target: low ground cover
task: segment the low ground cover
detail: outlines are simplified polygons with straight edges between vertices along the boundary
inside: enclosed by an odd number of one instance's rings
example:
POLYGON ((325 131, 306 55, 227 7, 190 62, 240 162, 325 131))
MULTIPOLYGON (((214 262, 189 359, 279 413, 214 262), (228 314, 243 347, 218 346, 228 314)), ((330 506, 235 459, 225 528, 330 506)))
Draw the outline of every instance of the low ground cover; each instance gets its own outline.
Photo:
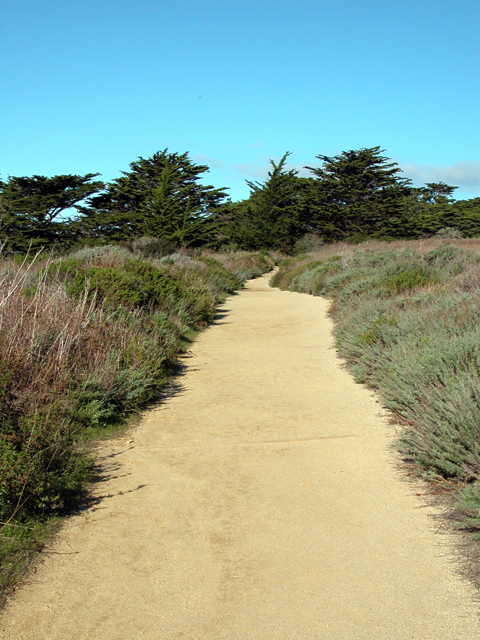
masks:
POLYGON ((4 591, 12 586, 35 550, 39 548, 55 522, 54 518, 75 502, 92 473, 92 457, 88 442, 118 425, 158 396, 159 391, 173 371, 186 334, 200 329, 213 321, 217 306, 247 280, 271 269, 274 261, 265 254, 234 253, 223 255, 208 252, 155 254, 148 243, 139 243, 133 250, 117 246, 85 248, 62 258, 27 260, 22 264, 6 259, 0 263, 0 588, 4 591))
POLYGON ((271 283, 283 289, 330 297, 333 302, 331 311, 336 323, 337 350, 346 360, 355 379, 376 389, 395 419, 402 427, 399 447, 407 460, 412 461, 425 478, 455 485, 458 495, 458 507, 462 515, 462 526, 480 533, 480 243, 479 239, 461 240, 430 239, 425 241, 388 243, 368 242, 356 247, 344 244, 327 245, 310 254, 284 260, 271 283))

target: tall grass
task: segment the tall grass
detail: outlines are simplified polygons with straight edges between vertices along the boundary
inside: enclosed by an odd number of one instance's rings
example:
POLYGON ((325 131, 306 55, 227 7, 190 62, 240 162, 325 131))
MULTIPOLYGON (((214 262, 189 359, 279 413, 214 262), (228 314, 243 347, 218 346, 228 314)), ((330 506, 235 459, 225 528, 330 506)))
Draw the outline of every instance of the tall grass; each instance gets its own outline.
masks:
POLYGON ((114 246, 83 249, 59 260, 42 260, 40 256, 21 265, 5 258, 0 264, 0 587, 10 585, 46 531, 41 525, 73 502, 89 477, 91 460, 85 443, 90 434, 117 424, 155 398, 171 372, 182 347, 182 338, 187 332, 212 323, 217 305, 229 294, 241 287, 247 278, 256 276, 270 269, 273 261, 264 255, 234 254, 223 256, 214 254, 151 256, 114 246))
POLYGON ((385 405, 403 428, 399 446, 406 457, 414 462, 426 477, 453 479, 462 487, 469 482, 467 503, 462 497, 462 505, 468 504, 470 523, 476 519, 480 525, 480 425, 480 239, 450 240, 430 239, 426 241, 386 243, 376 242, 358 246, 340 245, 326 246, 313 254, 284 262, 273 278, 273 284, 285 289, 330 297, 333 302, 331 310, 336 322, 336 337, 339 354, 346 359, 356 380, 378 390, 385 405))

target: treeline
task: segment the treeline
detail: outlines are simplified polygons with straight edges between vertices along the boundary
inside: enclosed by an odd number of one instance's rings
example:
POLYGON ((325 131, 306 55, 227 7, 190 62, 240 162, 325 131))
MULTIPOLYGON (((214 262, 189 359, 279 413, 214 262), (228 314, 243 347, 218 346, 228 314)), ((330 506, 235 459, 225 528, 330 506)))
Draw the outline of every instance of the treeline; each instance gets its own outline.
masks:
POLYGON ((399 238, 412 239, 440 234, 469 237, 480 235, 480 198, 455 201, 453 194, 456 188, 443 183, 427 183, 423 188, 414 188, 395 162, 390 162, 379 146, 343 152, 337 156, 318 155, 319 167, 306 167, 311 173, 311 177, 300 177, 297 171, 287 167, 288 151, 278 163, 272 161, 266 182, 247 182, 251 191, 249 198, 240 202, 231 202, 225 189, 202 184, 201 179, 208 170, 207 166, 193 163, 187 154, 170 153, 167 149, 131 163, 129 171, 107 184, 97 179, 99 174, 19 177, 10 177, 6 182, 0 181, 0 240, 8 251, 23 253, 30 247, 64 247, 125 243, 147 236, 156 239, 165 252, 181 247, 207 247, 213 249, 277 249, 291 254, 305 237, 327 242, 342 241, 360 242, 368 238, 388 239, 399 238))
POLYGON ((410 179, 401 176, 401 169, 382 154, 380 147, 347 151, 333 157, 317 155, 322 164, 318 167, 306 167, 313 175, 307 178, 299 177, 297 171, 286 168, 287 152, 278 164, 272 161, 268 180, 264 183, 249 183, 251 194, 248 200, 226 206, 229 213, 222 218, 222 227, 226 238, 235 240, 239 246, 253 248, 266 247, 280 249, 290 253, 304 236, 318 237, 325 242, 345 241, 360 242, 369 238, 386 239, 413 239, 443 233, 456 236, 474 236, 480 234, 480 198, 464 201, 455 201, 452 196, 456 188, 443 183, 429 183, 421 188, 413 188, 410 179))

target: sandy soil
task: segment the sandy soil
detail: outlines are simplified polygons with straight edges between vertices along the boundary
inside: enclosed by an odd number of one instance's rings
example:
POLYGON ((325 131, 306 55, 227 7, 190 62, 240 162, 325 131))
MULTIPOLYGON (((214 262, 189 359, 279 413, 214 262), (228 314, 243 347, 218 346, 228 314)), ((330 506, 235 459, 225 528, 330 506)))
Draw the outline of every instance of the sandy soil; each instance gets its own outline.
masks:
POLYGON ((104 478, 95 489, 98 503, 68 521, 36 573, 9 605, 0 625, 2 638, 46 640, 321 640, 480 639, 478 612, 472 587, 455 574, 450 537, 438 534, 433 510, 417 497, 418 487, 403 480, 390 445, 393 434, 371 392, 354 383, 335 355, 325 300, 268 288, 266 277, 248 283, 245 291, 229 299, 215 325, 201 335, 186 360, 186 372, 175 395, 146 415, 129 439, 115 440, 101 447, 104 478))

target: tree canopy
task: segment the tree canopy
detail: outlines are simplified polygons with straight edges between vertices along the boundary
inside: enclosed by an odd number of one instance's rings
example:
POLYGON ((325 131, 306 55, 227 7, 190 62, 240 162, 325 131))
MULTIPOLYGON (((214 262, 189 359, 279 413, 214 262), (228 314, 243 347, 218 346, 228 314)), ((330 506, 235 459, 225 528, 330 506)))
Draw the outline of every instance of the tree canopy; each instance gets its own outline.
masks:
POLYGON ((452 203, 453 201, 452 195, 458 187, 454 186, 450 186, 443 182, 436 183, 426 183, 425 187, 417 188, 412 190, 418 201, 433 205, 452 203))
POLYGON ((316 157, 323 162, 320 167, 305 167, 312 172, 315 179, 309 186, 310 220, 312 226, 321 234, 332 240, 337 240, 357 234, 364 235, 384 234, 388 231, 394 231, 401 223, 405 209, 405 197, 409 195, 411 187, 410 180, 400 177, 401 170, 398 165, 382 155, 382 151, 379 146, 357 150, 345 151, 334 157, 322 155, 316 157))
POLYGON ((128 240, 142 236, 161 238, 179 246, 195 246, 206 242, 211 234, 210 214, 226 199, 225 188, 216 189, 199 183, 202 175, 210 169, 205 165, 195 165, 186 154, 169 153, 166 149, 147 159, 141 158, 130 164, 130 170, 111 182, 103 193, 90 199, 87 206, 82 209, 82 225, 91 236, 105 238, 109 240, 128 240))
POLYGON ((291 152, 286 152, 278 163, 270 159, 271 169, 268 173, 268 178, 264 183, 247 181, 251 191, 249 199, 241 203, 232 204, 227 210, 224 219, 224 227, 226 235, 239 245, 252 249, 265 248, 273 248, 287 251, 291 250, 296 240, 304 234, 306 230, 302 217, 303 202, 306 191, 304 187, 305 179, 299 178, 296 170, 286 168, 286 162, 291 152))
POLYGON ((0 181, 0 239, 6 241, 8 248, 25 252, 29 245, 33 246, 50 245, 55 242, 66 242, 69 235, 68 225, 62 218, 62 214, 76 206, 87 198, 104 188, 104 182, 92 180, 99 175, 90 173, 83 176, 77 175, 57 175, 50 178, 37 175, 30 177, 10 177, 7 182, 0 181))

